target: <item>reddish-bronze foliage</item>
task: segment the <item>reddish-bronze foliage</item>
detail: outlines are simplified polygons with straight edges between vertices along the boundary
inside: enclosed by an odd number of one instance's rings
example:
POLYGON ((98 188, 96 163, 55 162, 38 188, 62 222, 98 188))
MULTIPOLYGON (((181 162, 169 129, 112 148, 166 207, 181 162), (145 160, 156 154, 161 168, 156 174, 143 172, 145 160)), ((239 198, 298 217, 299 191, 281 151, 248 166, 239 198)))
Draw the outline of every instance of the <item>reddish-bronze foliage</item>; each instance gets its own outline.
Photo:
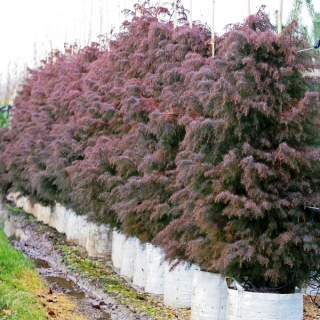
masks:
POLYGON ((306 280, 312 270, 319 270, 319 218, 311 216, 305 209, 308 205, 318 206, 320 202, 319 183, 319 163, 320 151, 313 147, 319 140, 319 92, 307 92, 309 83, 302 73, 315 66, 309 56, 297 52, 297 48, 303 47, 303 39, 294 23, 279 37, 275 33, 264 13, 260 10, 257 15, 249 17, 244 24, 231 27, 221 39, 216 57, 210 64, 218 76, 209 87, 210 97, 203 106, 203 118, 194 119, 186 127, 186 134, 176 158, 177 169, 176 180, 177 190, 170 199, 180 212, 180 217, 172 222, 156 236, 155 242, 164 246, 168 258, 174 259, 177 255, 181 258, 199 263, 202 268, 219 272, 245 282, 250 286, 257 285, 272 287, 282 287, 286 291, 306 280))
POLYGON ((168 260, 181 259, 198 263, 202 269, 219 272, 254 285, 283 286, 294 276, 290 286, 300 284, 308 277, 310 272, 319 269, 319 223, 304 210, 307 205, 320 206, 319 187, 319 151, 315 146, 319 139, 319 94, 310 90, 319 84, 303 76, 304 72, 315 67, 310 52, 296 53, 307 44, 295 24, 291 24, 281 36, 276 35, 267 17, 260 11, 242 24, 230 26, 221 38, 216 37, 216 58, 210 58, 210 32, 206 26, 196 23, 191 30, 185 22, 185 13, 181 5, 181 26, 174 30, 171 21, 171 12, 167 7, 160 10, 170 20, 158 22, 156 9, 146 4, 136 7, 131 21, 124 24, 122 33, 112 42, 110 51, 99 51, 96 45, 80 50, 74 55, 54 53, 50 61, 37 70, 32 70, 14 103, 14 117, 11 130, 0 130, 0 163, 1 193, 5 194, 10 188, 31 196, 34 200, 47 203, 58 201, 72 207, 80 214, 88 214, 91 220, 117 225, 127 234, 163 246, 168 260))

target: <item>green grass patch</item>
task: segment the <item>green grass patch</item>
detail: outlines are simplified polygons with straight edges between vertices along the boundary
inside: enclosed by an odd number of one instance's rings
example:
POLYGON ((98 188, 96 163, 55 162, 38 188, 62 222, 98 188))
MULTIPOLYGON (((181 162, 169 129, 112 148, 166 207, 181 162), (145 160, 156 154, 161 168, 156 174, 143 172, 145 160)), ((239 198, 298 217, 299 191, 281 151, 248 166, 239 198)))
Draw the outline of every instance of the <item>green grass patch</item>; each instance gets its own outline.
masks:
POLYGON ((34 319, 47 319, 47 314, 36 295, 43 289, 44 285, 38 274, 35 270, 31 262, 13 248, 8 241, 2 230, 0 230, 0 314, 0 319, 7 319, 27 320, 34 319))
POLYGON ((26 258, 19 252, 14 249, 8 241, 3 231, 0 228, 0 320, 8 319, 9 320, 45 320, 52 318, 63 320, 86 320, 83 316, 79 314, 78 310, 74 302, 69 299, 66 295, 58 293, 54 295, 49 292, 48 287, 44 282, 35 269, 33 263, 26 258))
POLYGON ((9 214, 10 213, 14 213, 27 214, 23 209, 18 207, 14 206, 7 205, 6 208, 9 214))
POLYGON ((34 216, 26 212, 21 208, 14 206, 8 205, 7 204, 6 209, 9 214, 15 213, 13 214, 19 214, 17 215, 28 217, 26 218, 30 221, 37 221, 37 218, 34 216))

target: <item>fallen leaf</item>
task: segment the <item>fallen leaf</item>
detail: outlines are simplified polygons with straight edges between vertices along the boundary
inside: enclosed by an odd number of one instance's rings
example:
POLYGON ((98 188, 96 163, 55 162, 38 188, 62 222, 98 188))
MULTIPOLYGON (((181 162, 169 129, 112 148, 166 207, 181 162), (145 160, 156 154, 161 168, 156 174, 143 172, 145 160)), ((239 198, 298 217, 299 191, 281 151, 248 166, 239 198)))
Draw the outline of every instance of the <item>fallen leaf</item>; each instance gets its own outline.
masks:
POLYGON ((48 310, 48 315, 53 316, 55 316, 55 312, 51 309, 48 310))

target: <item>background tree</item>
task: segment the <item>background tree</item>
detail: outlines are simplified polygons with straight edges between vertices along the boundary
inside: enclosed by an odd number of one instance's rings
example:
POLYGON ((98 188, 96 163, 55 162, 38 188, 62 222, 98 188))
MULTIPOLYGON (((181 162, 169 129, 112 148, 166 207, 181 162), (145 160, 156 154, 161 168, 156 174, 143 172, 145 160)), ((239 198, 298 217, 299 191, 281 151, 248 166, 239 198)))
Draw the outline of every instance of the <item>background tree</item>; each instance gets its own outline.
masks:
POLYGON ((316 12, 314 8, 313 1, 311 0, 294 0, 292 9, 291 10, 289 14, 288 23, 289 23, 294 20, 298 22, 301 28, 308 37, 311 44, 313 44, 316 39, 320 39, 320 12, 316 12), (303 24, 304 22, 302 16, 302 12, 303 6, 304 4, 309 14, 309 18, 312 20, 311 34, 308 32, 307 27, 303 24))

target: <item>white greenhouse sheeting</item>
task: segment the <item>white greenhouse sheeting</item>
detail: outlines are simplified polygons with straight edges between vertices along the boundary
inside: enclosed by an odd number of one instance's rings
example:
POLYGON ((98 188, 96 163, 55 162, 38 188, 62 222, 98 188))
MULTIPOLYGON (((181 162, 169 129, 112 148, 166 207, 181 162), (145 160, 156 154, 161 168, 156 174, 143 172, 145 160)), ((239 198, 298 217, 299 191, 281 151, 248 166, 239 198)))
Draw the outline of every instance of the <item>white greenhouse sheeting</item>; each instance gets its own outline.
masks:
POLYGON ((152 245, 148 243, 146 246, 147 259, 146 272, 145 290, 147 293, 158 294, 164 294, 164 262, 163 255, 161 249, 152 245))
MULTIPOLYGON (((228 290, 225 278, 218 274, 217 274, 195 270, 194 273, 192 294, 191 309, 191 320, 226 320, 227 289, 228 290)), ((245 319, 249 320, 250 318, 245 319)))
POLYGON ((192 290, 193 278, 195 270, 199 270, 199 267, 196 265, 191 265, 191 266, 186 263, 179 263, 174 269, 170 271, 170 266, 166 261, 165 266, 165 270, 164 293, 164 304, 171 307, 180 308, 190 308, 191 306, 192 290))
POLYGON ((135 240, 136 242, 135 247, 136 251, 135 256, 134 267, 133 284, 138 286, 142 288, 145 288, 145 283, 146 267, 147 257, 146 250, 146 246, 144 243, 142 246, 140 241, 137 237, 135 240))
POLYGON ((232 289, 228 289, 227 315, 226 319, 229 320, 263 320, 303 320, 303 297, 302 293, 286 294, 262 293, 241 291, 232 289))

